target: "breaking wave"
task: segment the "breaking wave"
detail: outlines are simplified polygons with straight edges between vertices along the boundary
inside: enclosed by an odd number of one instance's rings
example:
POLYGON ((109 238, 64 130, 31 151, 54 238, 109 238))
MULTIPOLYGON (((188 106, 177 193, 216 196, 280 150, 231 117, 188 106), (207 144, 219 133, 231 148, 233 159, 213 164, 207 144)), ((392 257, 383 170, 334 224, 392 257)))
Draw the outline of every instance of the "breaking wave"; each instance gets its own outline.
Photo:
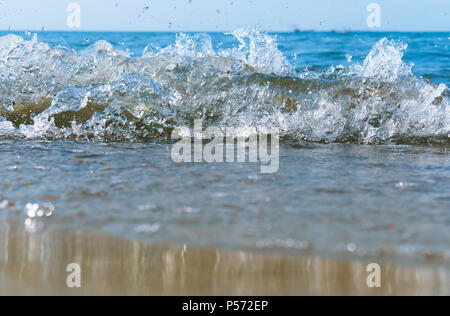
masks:
POLYGON ((204 127, 218 127, 231 136, 239 136, 250 131, 262 132, 277 129, 283 139, 319 142, 388 143, 447 143, 450 131, 448 103, 450 90, 443 84, 435 85, 411 72, 412 65, 401 61, 406 44, 384 38, 378 41, 361 64, 331 67, 323 72, 297 72, 278 48, 276 38, 256 31, 240 29, 233 32, 238 44, 235 48, 219 50, 213 46, 210 36, 178 34, 175 43, 165 48, 147 46, 141 57, 131 57, 129 53, 118 49, 106 41, 100 41, 81 51, 77 51, 62 47, 53 47, 38 41, 36 35, 30 42, 12 34, 0 38, 0 138, 93 139, 105 141, 166 139, 174 128, 184 126, 192 127, 195 119, 203 119, 204 127))

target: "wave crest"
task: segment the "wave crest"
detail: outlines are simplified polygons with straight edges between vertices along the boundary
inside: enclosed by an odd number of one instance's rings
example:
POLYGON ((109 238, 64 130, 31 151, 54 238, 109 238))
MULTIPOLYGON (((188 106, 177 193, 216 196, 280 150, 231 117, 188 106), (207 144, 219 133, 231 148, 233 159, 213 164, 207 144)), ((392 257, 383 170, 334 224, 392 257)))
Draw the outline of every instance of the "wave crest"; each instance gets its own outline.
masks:
POLYGON ((148 45, 141 57, 133 57, 105 41, 100 41, 81 51, 76 51, 63 47, 53 47, 38 41, 36 35, 30 42, 12 34, 0 38, 0 137, 65 139, 64 138, 135 141, 167 137, 174 128, 182 126, 192 127, 194 119, 203 119, 204 125, 221 128, 228 135, 238 137, 240 131, 255 127, 257 131, 278 129, 282 138, 319 142, 387 143, 447 142, 450 129, 448 107, 449 92, 445 85, 435 85, 412 74, 412 64, 406 64, 402 59, 407 44, 384 39, 377 42, 362 64, 331 67, 323 72, 296 73, 278 47, 276 38, 256 31, 243 29, 232 32, 238 44, 234 48, 221 50, 214 48, 209 35, 196 35, 178 34, 175 44, 162 48, 148 45))

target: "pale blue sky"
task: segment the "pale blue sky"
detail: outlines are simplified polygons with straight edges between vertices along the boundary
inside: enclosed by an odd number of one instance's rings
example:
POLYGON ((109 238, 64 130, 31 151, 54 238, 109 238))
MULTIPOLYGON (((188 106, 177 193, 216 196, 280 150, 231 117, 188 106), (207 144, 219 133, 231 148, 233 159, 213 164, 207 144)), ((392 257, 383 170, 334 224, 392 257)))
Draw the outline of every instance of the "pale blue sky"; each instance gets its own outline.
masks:
POLYGON ((216 31, 230 30, 244 26, 251 26, 268 31, 289 31, 295 28, 313 30, 369 30, 366 21, 368 14, 366 10, 368 3, 375 2, 381 6, 381 28, 375 30, 422 31, 450 31, 450 0, 308 0, 105 0, 0 0, 0 30, 39 30, 44 27, 48 30, 82 30, 165 31, 216 31), (65 24, 69 13, 66 11, 68 4, 75 2, 81 6, 81 28, 71 29, 65 24))

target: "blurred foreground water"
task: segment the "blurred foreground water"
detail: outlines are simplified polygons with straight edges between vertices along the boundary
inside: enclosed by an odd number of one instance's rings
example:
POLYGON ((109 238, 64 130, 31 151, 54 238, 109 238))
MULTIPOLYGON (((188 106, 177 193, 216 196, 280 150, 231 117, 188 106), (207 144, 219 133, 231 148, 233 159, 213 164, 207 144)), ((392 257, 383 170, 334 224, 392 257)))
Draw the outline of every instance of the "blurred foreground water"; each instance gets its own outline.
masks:
POLYGON ((431 266, 399 266, 381 263, 382 279, 382 288, 369 289, 366 284, 368 261, 342 261, 310 256, 268 255, 249 252, 233 252, 186 246, 175 246, 151 245, 135 241, 128 241, 93 233, 89 233, 53 227, 41 233, 31 233, 24 230, 24 225, 13 221, 0 223, 0 254, 0 294, 39 295, 303 295, 450 295, 450 274, 448 269, 431 266), (69 289, 66 285, 66 279, 69 274, 66 270, 67 265, 73 262, 80 263, 82 275, 81 289, 69 289))

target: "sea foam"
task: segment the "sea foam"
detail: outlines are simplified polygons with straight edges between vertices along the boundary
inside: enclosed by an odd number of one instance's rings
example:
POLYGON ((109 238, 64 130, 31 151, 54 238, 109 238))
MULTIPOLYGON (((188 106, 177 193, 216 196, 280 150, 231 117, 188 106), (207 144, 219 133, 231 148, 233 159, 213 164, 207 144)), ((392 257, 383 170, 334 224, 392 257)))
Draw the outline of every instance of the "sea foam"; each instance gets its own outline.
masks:
POLYGON ((192 127, 195 119, 202 119, 205 125, 217 127, 229 136, 237 137, 250 131, 262 132, 277 129, 282 139, 318 142, 389 143, 447 143, 450 129, 448 104, 449 90, 444 84, 436 85, 413 74, 412 65, 402 61, 406 43, 381 38, 362 62, 344 66, 333 66, 322 72, 297 72, 279 49, 276 37, 248 29, 240 29, 230 33, 236 38, 236 45, 228 49, 215 48, 208 34, 178 34, 175 43, 162 48, 149 44, 140 57, 135 57, 105 41, 98 41, 85 49, 78 51, 62 46, 53 47, 34 38, 29 41, 12 34, 0 38, 0 138, 95 139, 105 141, 166 139, 174 128, 182 126, 192 127))

